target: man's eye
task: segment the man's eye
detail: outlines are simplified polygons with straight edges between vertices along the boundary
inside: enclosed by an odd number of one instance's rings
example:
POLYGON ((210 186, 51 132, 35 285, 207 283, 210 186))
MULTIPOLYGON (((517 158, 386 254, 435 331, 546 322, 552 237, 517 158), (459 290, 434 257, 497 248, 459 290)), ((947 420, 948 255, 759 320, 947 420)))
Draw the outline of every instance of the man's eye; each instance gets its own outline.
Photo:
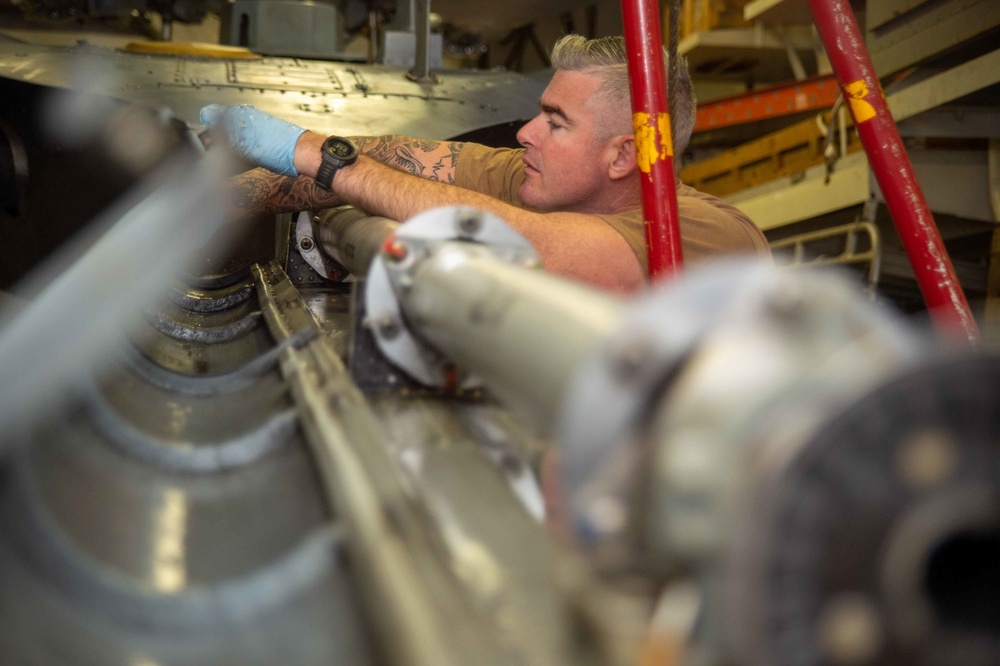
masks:
POLYGON ((563 127, 552 120, 550 118, 547 122, 548 126, 553 129, 559 128, 563 127))

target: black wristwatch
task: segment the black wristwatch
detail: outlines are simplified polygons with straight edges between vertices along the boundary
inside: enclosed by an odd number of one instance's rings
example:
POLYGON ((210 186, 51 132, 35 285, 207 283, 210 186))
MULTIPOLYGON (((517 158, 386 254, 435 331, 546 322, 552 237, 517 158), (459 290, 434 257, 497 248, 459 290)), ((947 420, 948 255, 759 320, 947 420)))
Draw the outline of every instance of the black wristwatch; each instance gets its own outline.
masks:
POLYGON ((321 164, 315 180, 317 185, 326 190, 331 190, 333 177, 338 169, 353 164, 358 159, 358 150, 356 145, 346 137, 330 136, 323 143, 321 149, 321 164))

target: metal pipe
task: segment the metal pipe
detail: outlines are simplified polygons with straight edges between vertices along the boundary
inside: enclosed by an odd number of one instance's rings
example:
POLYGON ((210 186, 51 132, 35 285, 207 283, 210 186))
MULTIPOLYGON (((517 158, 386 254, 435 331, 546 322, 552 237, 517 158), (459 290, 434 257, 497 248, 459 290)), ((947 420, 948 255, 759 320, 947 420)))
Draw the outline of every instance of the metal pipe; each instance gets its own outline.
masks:
POLYGON ((543 432, 548 430, 559 413, 577 369, 614 330, 623 306, 617 299, 540 271, 506 263, 480 244, 456 242, 443 245, 415 269, 411 286, 400 296, 403 311, 423 339, 446 354, 454 362, 483 380, 496 395, 527 417, 543 432))
POLYGON ((358 276, 366 275, 372 260, 378 253, 387 239, 391 237, 399 226, 399 223, 384 217, 372 216, 357 208, 347 206, 323 212, 316 223, 316 234, 323 251, 343 266, 352 274, 358 276))
MULTIPOLYGON (((387 646, 390 661, 407 665, 463 663, 444 636, 440 610, 419 567, 419 547, 401 537, 420 523, 409 504, 400 500, 398 486, 391 482, 392 462, 388 458, 383 431, 340 360, 319 337, 300 349, 285 348, 281 355, 281 371, 289 385, 305 437, 319 470, 321 486, 331 506, 337 507, 348 532, 352 551, 358 554, 358 577, 373 617, 379 618, 374 628, 393 638, 387 646), (389 521, 390 511, 400 523, 389 521)), ((307 309, 288 278, 274 262, 266 266, 254 266, 253 273, 262 310, 275 338, 281 340, 309 326, 307 309)))
POLYGON ((815 22, 852 115, 860 139, 910 261, 929 310, 938 328, 946 333, 959 335, 971 342, 979 341, 979 333, 966 299, 914 172, 887 104, 848 0, 809 0, 815 22))
POLYGON ((430 0, 415 0, 415 22, 416 41, 415 66, 407 75, 411 80, 421 83, 436 83, 437 79, 431 71, 430 56, 431 41, 430 36, 431 29, 430 22, 430 0))
POLYGON ((655 0, 622 0, 624 32, 630 80, 637 163, 641 173, 642 195, 650 278, 667 277, 680 272, 683 263, 679 226, 675 175, 673 161, 673 146, 665 80, 659 10, 655 0))
MULTIPOLYGON (((224 151, 216 151, 196 160, 189 154, 171 156, 139 185, 77 235, 74 247, 64 248, 19 285, 22 293, 34 295, 14 320, 0 316, 0 366, 4 377, 17 378, 0 387, 0 426, 7 432, 22 432, 54 410, 59 401, 67 398, 70 381, 107 362, 122 331, 132 324, 142 305, 163 295, 164 288, 180 271, 191 267, 190 257, 210 240, 223 249, 234 237, 221 231, 223 175, 233 170, 224 151), (90 247, 71 263, 67 260, 86 245, 90 247)), ((12 436, 0 444, 0 455, 17 438, 12 436)))
POLYGON ((368 30, 369 34, 367 54, 367 64, 373 64, 376 62, 378 50, 378 28, 379 30, 378 14, 375 9, 370 9, 368 13, 368 30))

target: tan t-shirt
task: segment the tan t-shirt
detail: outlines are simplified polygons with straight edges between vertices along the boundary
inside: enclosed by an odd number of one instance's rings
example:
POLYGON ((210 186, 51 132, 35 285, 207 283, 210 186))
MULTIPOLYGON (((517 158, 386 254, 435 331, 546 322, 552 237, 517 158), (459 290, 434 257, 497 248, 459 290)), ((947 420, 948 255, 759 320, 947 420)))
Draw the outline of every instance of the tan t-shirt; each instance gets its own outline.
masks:
MULTIPOLYGON (((686 264, 692 264, 714 256, 742 254, 747 255, 770 256, 769 246, 760 229, 739 209, 715 197, 682 184, 677 191, 683 258, 686 264)), ((525 207, 518 194, 519 189, 524 180, 522 149, 494 148, 469 143, 460 151, 456 164, 455 185, 489 195, 516 206, 525 207)), ((644 271, 648 274, 644 221, 641 206, 618 214, 598 215, 623 236, 632 248, 644 271)))

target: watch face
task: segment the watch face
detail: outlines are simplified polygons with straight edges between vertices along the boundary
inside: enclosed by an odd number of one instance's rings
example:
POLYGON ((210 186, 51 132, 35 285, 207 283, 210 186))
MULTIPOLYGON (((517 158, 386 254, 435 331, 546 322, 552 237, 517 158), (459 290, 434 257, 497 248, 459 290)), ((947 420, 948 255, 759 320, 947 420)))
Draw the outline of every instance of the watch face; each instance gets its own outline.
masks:
POLYGON ((331 190, 333 178, 338 169, 352 164, 358 159, 358 149, 349 139, 333 136, 327 138, 322 145, 321 154, 322 158, 316 177, 316 184, 323 189, 331 190))
POLYGON ((325 146, 326 150, 335 157, 343 159, 347 159, 351 157, 355 154, 356 150, 353 145, 346 140, 339 140, 335 141, 328 141, 325 146))

